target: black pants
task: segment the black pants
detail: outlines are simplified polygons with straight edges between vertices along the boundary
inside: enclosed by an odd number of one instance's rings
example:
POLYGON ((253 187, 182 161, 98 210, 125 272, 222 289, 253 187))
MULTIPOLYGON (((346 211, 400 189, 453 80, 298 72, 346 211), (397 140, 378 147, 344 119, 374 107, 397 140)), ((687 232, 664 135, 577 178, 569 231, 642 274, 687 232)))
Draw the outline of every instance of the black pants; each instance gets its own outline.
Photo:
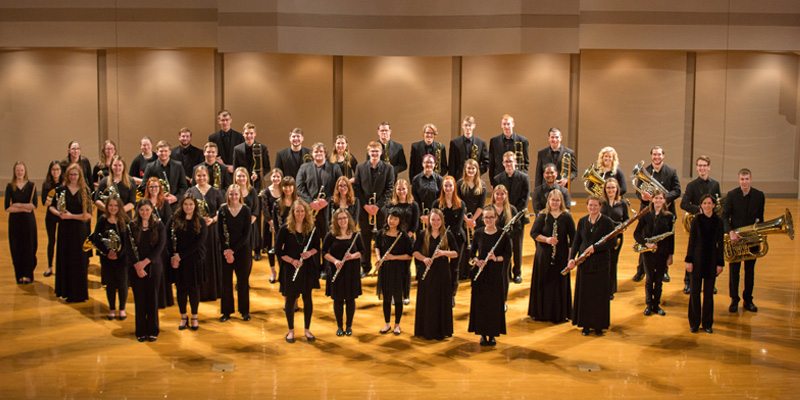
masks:
MULTIPOLYGON (((311 292, 310 290, 307 292, 302 293, 303 304, 304 322, 305 329, 310 329, 311 319, 313 312, 313 304, 311 292)), ((300 296, 295 295, 285 297, 285 303, 284 308, 289 330, 294 330, 294 309, 296 300, 300 296)))
POLYGON ((186 287, 177 286, 177 301, 180 313, 185 315, 187 312, 187 297, 191 308, 192 314, 198 314, 199 303, 200 295, 200 286, 186 287))
MULTIPOLYGON (((750 304, 753 300, 754 274, 754 268, 756 260, 744 260, 744 289, 742 293, 742 298, 745 304, 750 304)), ((738 290, 740 278, 741 262, 729 263, 729 286, 730 296, 733 302, 738 302, 740 299, 738 290)))
MULTIPOLYGON (((637 267, 637 274, 645 274, 644 267, 644 262, 643 260, 644 254, 640 254, 639 257, 639 261, 637 267)), ((668 273, 668 271, 669 267, 665 265, 662 272, 662 277, 663 279, 663 275, 668 273)))
MULTIPOLYGON (((689 274, 691 278, 690 283, 690 294, 688 312, 689 324, 691 329, 697 329, 701 324, 704 329, 712 328, 713 322, 714 298, 713 292, 716 278, 715 271, 711 273, 706 273, 696 270, 689 274), (701 303, 701 295, 702 297, 702 306, 701 303)), ((695 264, 694 268, 700 269, 700 266, 695 264)), ((713 265, 711 268, 717 269, 713 265)))
POLYGON ((223 291, 221 301, 221 314, 231 314, 235 312, 233 297, 233 273, 235 272, 237 279, 237 284, 238 310, 243 315, 249 314, 249 278, 252 267, 252 258, 250 248, 245 246, 234 254, 234 264, 228 264, 223 257, 222 287, 223 291))
POLYGON ((383 299, 383 311, 386 324, 390 323, 391 312, 392 304, 391 304, 394 299, 395 309, 395 324, 399 324, 401 320, 403 311, 403 300, 400 296, 396 296, 392 297, 384 296, 383 299))
POLYGON ((159 332, 158 302, 157 289, 159 286, 163 273, 160 265, 155 265, 151 262, 147 277, 139 278, 134 271, 129 276, 134 295, 135 307, 135 334, 137 337, 158 336, 159 332))
MULTIPOLYGON (((512 241, 513 275, 514 277, 521 276, 522 254, 522 244, 523 240, 524 224, 522 230, 513 230, 511 237, 512 241)), ((507 275, 506 280, 509 279, 507 275)))
POLYGON ((334 312, 338 327, 341 328, 343 325, 343 317, 346 309, 346 326, 349 330, 352 326, 352 324, 356 307, 355 299, 340 299, 338 300, 334 299, 333 304, 334 308, 334 312))
POLYGON ((651 309, 655 309, 659 307, 662 291, 662 280, 666 268, 666 264, 669 254, 645 253, 641 255, 643 256, 646 275, 645 288, 645 302, 651 309))
POLYGON ((48 241, 47 248, 47 252, 48 268, 52 268, 54 259, 56 239, 57 220, 49 218, 45 218, 45 224, 48 241))

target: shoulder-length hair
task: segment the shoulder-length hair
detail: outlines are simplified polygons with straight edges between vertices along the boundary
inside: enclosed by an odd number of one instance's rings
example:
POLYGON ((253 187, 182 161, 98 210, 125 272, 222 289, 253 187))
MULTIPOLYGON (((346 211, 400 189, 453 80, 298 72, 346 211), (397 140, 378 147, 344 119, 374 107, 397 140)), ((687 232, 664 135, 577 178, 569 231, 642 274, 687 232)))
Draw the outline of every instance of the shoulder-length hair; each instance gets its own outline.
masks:
POLYGON ((245 197, 247 193, 249 193, 252 188, 250 180, 250 175, 246 168, 244 167, 240 167, 236 168, 233 174, 233 182, 236 183, 236 176, 240 171, 244 173, 246 177, 246 182, 244 186, 245 187, 240 187, 241 192, 242 190, 242 197, 245 197))
POLYGON ((279 209, 282 214, 286 208, 285 202, 286 196, 283 190, 284 187, 289 186, 293 189, 291 194, 289 197, 292 203, 293 204, 298 198, 296 183, 295 178, 290 176, 286 176, 281 180, 280 190, 279 209))
POLYGON ((117 155, 117 146, 113 141, 109 140, 105 140, 100 150, 99 159, 98 163, 101 168, 110 167, 114 155, 117 155), (110 159, 106 159, 105 151, 105 147, 110 144, 114 147, 114 153, 110 159))
POLYGON ((356 232, 356 228, 354 220, 352 216, 346 208, 340 208, 333 212, 332 220, 330 228, 332 233, 336 237, 346 234, 350 234, 356 232), (347 232, 342 232, 342 231, 338 224, 338 215, 344 214, 347 216, 348 220, 347 232))
POLYGON ((483 182, 480 178, 480 169, 479 164, 475 160, 471 158, 465 161, 462 173, 462 183, 460 188, 462 192, 466 192, 471 189, 469 189, 469 183, 472 183, 474 185, 473 194, 479 195, 483 193, 485 189, 483 182), (468 178, 466 171, 468 166, 473 166, 477 171, 474 178, 468 178))
POLYGON ((492 199, 490 203, 497 208, 495 204, 494 198, 494 194, 498 192, 498 191, 502 191, 506 193, 506 199, 503 206, 499 212, 503 215, 504 221, 506 222, 510 221, 513 216, 512 215, 509 201, 508 200, 508 190, 504 185, 500 184, 495 186, 492 193, 492 199))
POLYGON ((595 166, 595 167, 600 168, 604 168, 603 159, 604 154, 609 153, 613 156, 612 164, 612 172, 616 172, 618 168, 619 164, 619 160, 618 155, 616 151, 613 147, 607 146, 600 150, 595 166))
POLYGON ((128 221, 126 212, 124 210, 124 205, 122 200, 117 194, 113 194, 108 197, 104 203, 105 207, 104 214, 107 220, 111 215, 108 210, 109 203, 116 203, 118 208, 117 212, 114 216, 117 220, 117 227, 120 232, 125 232, 126 230, 127 221, 128 221))
MULTIPOLYGON (((653 199, 657 196, 661 195, 662 196, 666 199, 666 194, 662 191, 658 189, 657 189, 653 192, 651 200, 648 206, 649 211, 654 215, 655 213, 654 207, 654 203, 653 199)), ((668 210, 667 203, 665 202, 662 207, 662 208, 661 212, 666 216, 671 215, 673 214, 668 210)))
MULTIPOLYGON (((462 203, 458 195, 457 190, 455 179, 452 175, 448 175, 443 178, 442 184, 442 188, 444 187, 444 181, 449 181, 453 184, 452 203, 452 209, 457 209, 461 208, 462 203)), ((439 198, 439 203, 441 208, 446 208, 447 204, 446 197, 446 192, 442 189, 439 198)))
POLYGON ((161 222, 155 217, 156 213, 156 209, 151 201, 146 198, 142 198, 135 206, 136 213, 133 222, 132 234, 137 242, 140 241, 143 221, 139 211, 142 206, 150 206, 152 210, 148 223, 149 230, 152 232, 150 240, 150 244, 152 245, 158 242, 158 237, 159 231, 158 226, 161 222))
POLYGON ((152 182, 158 185, 158 192, 155 203, 151 202, 151 206, 157 208, 161 208, 165 199, 165 195, 163 191, 163 187, 160 179, 156 177, 150 177, 147 181, 145 185, 145 198, 149 197, 149 187, 152 182))
POLYGON ((440 250, 449 250, 449 246, 446 235, 444 235, 446 229, 444 221, 444 215, 441 210, 437 209, 432 209, 428 216, 429 218, 428 227, 425 231, 423 246, 423 253, 426 254, 433 250, 430 248, 431 230, 430 217, 435 214, 438 215, 442 222, 438 230, 438 234, 441 239, 441 243, 440 250))
POLYGON ((234 183, 230 185, 229 185, 226 191, 225 200, 226 204, 230 207, 231 206, 230 197, 231 192, 237 189, 240 195, 239 200, 239 204, 243 205, 244 204, 244 200, 241 187, 238 184, 234 183))
POLYGON ((308 235, 313 230, 314 224, 314 220, 312 216, 312 211, 309 205, 303 199, 297 199, 292 202, 291 210, 288 215, 286 225, 287 223, 287 229, 292 233, 301 233, 304 235, 308 235), (304 219, 302 223, 302 232, 296 232, 296 222, 294 214, 294 209, 299 206, 305 208, 305 215, 304 219))
POLYGON ((197 235, 202 231, 201 217, 199 215, 199 211, 200 207, 195 196, 190 193, 185 193, 178 202, 178 206, 173 216, 171 229, 176 230, 188 230, 189 224, 197 235), (195 209, 190 220, 186 220, 186 213, 183 209, 183 204, 188 201, 193 202, 195 207, 195 209))
POLYGON ((353 190, 352 185, 349 180, 346 176, 342 176, 337 179, 334 190, 333 201, 335 204, 339 204, 341 200, 341 195, 338 189, 339 186, 342 182, 346 184, 348 188, 345 201, 349 205, 354 205, 355 199, 353 190))
POLYGON ((329 158, 329 162, 336 163, 339 154, 335 144, 339 139, 343 139, 345 142, 345 154, 342 154, 342 156, 346 156, 344 161, 349 164, 351 155, 349 149, 349 142, 345 135, 338 135, 334 140, 334 144, 330 153, 329 158))
MULTIPOLYGON (((109 175, 113 180, 113 171, 112 166, 114 162, 118 161, 122 163, 123 168, 121 174, 121 178, 120 182, 124 187, 129 188, 131 187, 129 176, 127 172, 127 166, 124 160, 117 154, 111 157, 111 161, 109 164, 109 175)), ((111 185, 111 181, 107 184, 111 185)))
POLYGON ((550 206, 550 199, 553 197, 557 197, 561 200, 559 208, 560 213, 566 210, 565 200, 563 194, 560 190, 554 189, 549 192, 547 199, 546 205, 544 210, 547 215, 553 211, 550 206))
POLYGON ((392 201, 390 201, 394 204, 399 204, 400 202, 399 198, 397 194, 397 190, 398 186, 403 185, 406 189, 407 194, 404 202, 410 204, 414 202, 414 199, 412 194, 411 187, 408 181, 404 179, 398 179, 393 190, 392 201))
POLYGON ((611 199, 609 199, 607 193, 606 188, 609 184, 610 183, 614 183, 617 187, 617 191, 615 196, 614 201, 617 201, 621 199, 619 182, 615 179, 615 178, 611 177, 607 179, 606 179, 603 185, 602 198, 602 202, 609 203, 611 199))

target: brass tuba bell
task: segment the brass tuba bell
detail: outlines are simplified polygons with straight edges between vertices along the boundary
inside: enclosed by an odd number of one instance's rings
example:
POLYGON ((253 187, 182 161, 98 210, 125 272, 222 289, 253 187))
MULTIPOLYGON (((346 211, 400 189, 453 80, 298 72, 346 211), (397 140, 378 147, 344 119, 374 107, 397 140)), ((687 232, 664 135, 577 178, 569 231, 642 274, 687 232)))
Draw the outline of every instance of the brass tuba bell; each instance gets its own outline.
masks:
POLYGON ((584 188, 588 193, 593 194, 597 196, 602 197, 603 193, 603 188, 605 180, 593 163, 585 172, 582 178, 584 182, 584 188))
POLYGON ((640 161, 634 168, 631 177, 634 188, 641 194, 647 193, 653 196, 657 189, 665 194, 669 191, 649 173, 643 168, 644 164, 644 161, 640 161))
POLYGON ((726 262, 739 262, 759 258, 767 254, 769 247, 767 241, 767 235, 771 234, 780 233, 788 235, 792 241, 794 237, 794 232, 791 212, 787 209, 785 209, 784 215, 769 221, 739 228, 734 231, 741 236, 741 239, 735 242, 730 239, 730 235, 726 233, 724 236, 724 257, 726 262), (751 248, 757 247, 755 253, 751 248))

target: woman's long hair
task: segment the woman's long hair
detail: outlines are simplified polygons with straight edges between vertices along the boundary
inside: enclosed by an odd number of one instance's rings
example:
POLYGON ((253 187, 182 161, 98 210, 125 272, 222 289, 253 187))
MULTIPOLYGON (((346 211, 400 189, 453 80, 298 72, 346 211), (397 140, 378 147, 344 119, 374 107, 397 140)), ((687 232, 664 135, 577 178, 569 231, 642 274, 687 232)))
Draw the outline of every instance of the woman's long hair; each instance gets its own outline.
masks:
POLYGON ((83 173, 83 169, 77 164, 73 163, 67 167, 64 180, 65 187, 68 183, 68 178, 70 171, 74 169, 78 171, 78 179, 77 184, 79 189, 78 194, 80 197, 84 212, 91 214, 92 212, 92 202, 90 193, 87 185, 84 179, 83 173))
POLYGON ((478 195, 482 194, 485 189, 483 182, 480 178, 480 169, 479 164, 475 160, 471 158, 465 161, 464 166, 462 173, 462 183, 460 187, 461 191, 465 193, 470 190, 469 183, 473 183, 474 187, 472 191, 473 194, 478 195), (476 171, 474 178, 468 178, 466 171, 467 166, 471 166, 475 167, 476 171), (469 179, 473 182, 468 182, 469 179))
POLYGON ((614 201, 619 201, 621 198, 620 189, 620 185, 618 181, 612 177, 608 177, 610 178, 606 179, 603 185, 602 198, 602 202, 609 203, 611 199, 609 199, 607 193, 606 188, 609 183, 615 183, 617 187, 617 191, 615 196, 614 201))
POLYGON ((513 218, 510 206, 508 199, 508 190, 504 185, 500 184, 495 186, 492 194, 492 199, 491 204, 497 208, 494 201, 494 193, 499 192, 497 191, 502 191, 506 193, 506 199, 504 202, 501 212, 500 212, 503 216, 504 221, 507 223, 513 218))
POLYGON ((141 215, 139 211, 142 206, 150 206, 152 210, 148 223, 149 230, 151 231, 150 245, 153 245, 158 242, 159 229, 157 229, 158 225, 161 222, 154 216, 156 215, 155 208, 151 201, 147 198, 143 198, 135 205, 136 213, 133 222, 133 234, 136 241, 139 242, 141 238, 142 226, 142 222, 141 215))
POLYGON ((107 184, 109 187, 112 183, 111 181, 114 177, 113 172, 113 168, 110 166, 116 161, 122 162, 123 169, 122 169, 120 182, 124 187, 129 188, 131 187, 130 179, 127 170, 127 166, 124 160, 116 153, 111 159, 109 167, 109 180, 107 184))
MULTIPOLYGON (((434 214, 438 215, 442 222, 442 223, 438 230, 439 237, 442 242, 439 250, 449 250, 449 246, 447 238, 444 234, 446 230, 444 220, 444 216, 441 210, 437 209, 432 209, 429 214, 429 218, 428 227, 425 232, 423 247, 423 254, 429 253, 432 249, 430 248, 431 230, 430 217, 434 214)), ((432 256, 432 253, 429 255, 432 256)))
MULTIPOLYGON (((51 170, 54 165, 59 165, 60 168, 62 163, 58 160, 54 160, 49 163, 45 179, 44 178, 43 190, 49 190, 54 188, 62 184, 60 177, 57 179, 52 178, 51 170)), ((63 177, 63 170, 61 175, 63 177)))
POLYGON ((280 188, 281 193, 279 201, 279 209, 281 214, 286 210, 285 202, 286 196, 283 190, 284 187, 289 186, 293 187, 292 193, 290 196, 291 204, 293 204, 298 198, 296 183, 294 178, 290 176, 287 176, 282 179, 281 183, 280 188))
MULTIPOLYGON (((12 179, 11 181, 12 191, 17 190, 17 180, 15 171, 16 167, 16 166, 21 165, 24 167, 25 171, 24 177, 23 178, 25 182, 29 181, 28 174, 28 170, 26 164, 22 161, 16 161, 12 169, 12 179)), ((48 172, 49 174, 49 169, 48 172)))
MULTIPOLYGON (((654 201, 653 200, 656 196, 661 195, 666 199, 666 195, 662 190, 657 189, 653 191, 651 200, 648 206, 649 212, 653 215, 655 215, 654 201)), ((666 201, 662 206, 661 213, 665 216, 671 216, 672 214, 668 209, 666 201)))
POLYGON ((338 189, 340 183, 343 182, 347 184, 348 190, 346 195, 346 202, 348 206, 352 206, 355 202, 355 198, 353 189, 351 184, 349 180, 346 176, 342 176, 337 179, 336 184, 334 189, 333 202, 336 206, 340 203, 341 197, 340 193, 338 189))
POLYGON ((236 176, 240 171, 244 173, 246 177, 244 187, 240 185, 240 189, 243 199, 249 193, 252 187, 250 180, 250 175, 245 167, 239 167, 234 170, 233 176, 233 182, 238 184, 236 181, 236 176))
POLYGON ((200 205, 199 205, 195 196, 190 193, 186 193, 181 198, 172 219, 172 225, 171 229, 176 230, 188 230, 189 224, 196 234, 200 234, 202 230, 201 218, 199 214, 200 205), (193 202, 195 206, 191 219, 187 220, 186 217, 186 213, 183 209, 183 204, 187 201, 193 202))
POLYGON ((334 236, 335 237, 356 232, 356 228, 355 223, 352 216, 347 209, 340 208, 333 212, 332 220, 330 228, 334 236), (337 219, 340 214, 344 214, 348 217, 348 221, 347 232, 343 233, 341 229, 338 224, 338 219, 337 219))
MULTIPOLYGON (((450 180, 453 186, 453 190, 451 202, 452 202, 452 209, 456 210, 457 209, 461 208, 462 203, 460 198, 458 197, 456 183, 454 177, 448 175, 443 178, 442 184, 442 188, 444 187, 444 182, 450 180)), ((443 188, 439 197, 439 204, 441 208, 447 208, 446 194, 443 188)))
POLYGON ((114 142, 110 140, 103 141, 103 144, 99 156, 99 160, 98 164, 101 169, 106 167, 110 168, 111 164, 113 160, 113 156, 117 155, 117 147, 114 142), (105 148, 110 143, 114 148, 114 153, 110 159, 106 159, 105 148))
POLYGON ((147 181, 145 185, 145 194, 144 198, 149 198, 149 187, 151 183, 155 183, 159 186, 159 191, 156 197, 155 204, 151 200, 151 205, 156 208, 161 208, 165 199, 165 196, 163 191, 163 187, 159 178, 155 177, 150 177, 147 181))
POLYGON ((305 217, 302 224, 302 234, 307 236, 313 230, 314 224, 314 220, 312 216, 312 212, 310 207, 303 199, 297 199, 293 201, 291 206, 291 210, 288 215, 286 225, 287 223, 287 229, 292 233, 298 233, 296 230, 296 221, 294 215, 294 209, 298 206, 304 207, 305 211, 305 217))
POLYGON ((551 190, 547 197, 546 205, 543 211, 545 214, 549 214, 553 211, 550 206, 550 200, 552 197, 556 197, 560 198, 561 202, 559 207, 559 211, 562 212, 566 211, 565 200, 562 191, 555 189, 557 190, 551 190))
POLYGON ((411 186, 407 180, 403 179, 399 179, 395 182, 395 186, 394 188, 391 202, 396 205, 401 203, 397 194, 397 187, 402 184, 406 189, 407 194, 404 202, 410 204, 414 202, 414 198, 411 190, 411 186))
POLYGON ((121 232, 125 232, 128 220, 127 215, 124 210, 124 205, 122 200, 117 194, 113 194, 108 197, 104 203, 105 206, 104 215, 107 220, 111 217, 111 215, 108 210, 109 204, 113 202, 117 204, 118 209, 116 214, 114 216, 117 220, 117 229, 121 232))

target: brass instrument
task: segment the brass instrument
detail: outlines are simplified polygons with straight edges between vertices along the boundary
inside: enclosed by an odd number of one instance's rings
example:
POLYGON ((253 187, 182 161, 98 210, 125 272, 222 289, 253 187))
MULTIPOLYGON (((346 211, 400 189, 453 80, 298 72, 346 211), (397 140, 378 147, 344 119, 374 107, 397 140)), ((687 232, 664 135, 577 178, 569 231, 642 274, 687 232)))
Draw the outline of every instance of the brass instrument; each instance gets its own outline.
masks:
POLYGON ((198 209, 197 211, 201 218, 208 218, 209 216, 209 210, 207 202, 204 200, 197 199, 197 205, 198 209))
POLYGON ((442 171, 441 165, 442 161, 441 158, 443 145, 441 145, 442 147, 434 141, 432 146, 436 149, 434 153, 434 156, 436 164, 434 170, 434 172, 441 175, 441 169, 442 171))
POLYGON ((91 239, 91 235, 85 239, 83 246, 83 251, 86 252, 91 251, 94 247, 102 256, 107 256, 107 252, 110 251, 119 252, 122 246, 119 234, 114 229, 108 229, 100 236, 100 240, 106 249, 98 248, 91 239))
MULTIPOLYGON (((373 215, 369 215, 368 222, 371 227, 372 225, 372 233, 377 233, 377 214, 373 215)), ((376 193, 373 193, 372 197, 370 197, 368 201, 368 205, 376 205, 377 203, 377 197, 376 193)))
MULTIPOLYGON (((304 247, 303 252, 307 252, 314 236, 314 234, 316 230, 316 226, 315 225, 309 236, 309 237, 308 241, 304 247)), ((292 280, 293 282, 295 281, 300 270, 300 268, 295 268, 295 272, 294 272, 292 280)), ((303 261, 301 258, 301 262, 303 261)))
POLYGON ((178 253, 177 244, 177 238, 176 233, 174 227, 174 221, 172 225, 170 228, 170 234, 173 247, 173 251, 174 253, 178 253))
MULTIPOLYGON (((468 251, 472 249, 472 240, 474 233, 474 227, 469 227, 469 224, 467 224, 466 231, 467 249, 468 251)), ((468 219, 472 219, 473 213, 467 213, 466 216, 468 219)))
POLYGON ((130 235, 129 236, 129 240, 131 245, 131 249, 135 258, 134 264, 135 263, 141 260, 139 260, 138 248, 133 237, 133 232, 131 223, 128 223, 127 227, 130 235))
MULTIPOLYGON (((420 216, 429 216, 430 212, 430 210, 429 208, 425 208, 425 205, 423 201, 422 206, 423 206, 422 211, 422 215, 420 216)), ((427 229, 428 227, 428 223, 423 221, 423 229, 427 229)))
POLYGON ((559 177, 562 180, 566 180, 566 187, 569 193, 571 193, 571 179, 572 158, 571 154, 564 150, 561 161, 561 167, 559 177))
MULTIPOLYGON (((324 200, 326 198, 326 194, 324 192, 324 185, 321 185, 317 195, 314 201, 324 200)), ((314 218, 316 218, 319 212, 319 210, 312 210, 312 214, 314 218)))
POLYGON ((352 174, 350 162, 350 157, 351 157, 348 150, 345 150, 344 156, 343 158, 344 162, 343 169, 343 175, 348 178, 352 177, 352 174))
MULTIPOLYGON (((447 227, 444 233, 441 237, 439 242, 434 250, 431 254, 431 257, 439 250, 442 244, 446 239, 450 228, 448 227, 447 227)), ((422 280, 425 280, 428 273, 433 265, 432 263, 431 266, 427 267, 424 273, 423 272, 422 280)))
POLYGON ((118 190, 115 183, 110 179, 109 179, 107 187, 103 191, 98 194, 98 200, 104 203, 112 196, 120 197, 118 190))
MULTIPOLYGON (((612 239, 623 232, 631 224, 640 218, 645 214, 649 212, 649 208, 645 208, 626 221, 620 224, 611 232, 601 238, 591 246, 598 246, 612 239)), ((589 257, 584 250, 575 259, 575 266, 577 267, 589 257)), ((567 265, 561 272, 562 275, 567 275, 569 272, 569 268, 567 265)))
POLYGON ((644 161, 640 161, 634 168, 631 175, 632 183, 637 192, 642 194, 647 193, 653 196, 653 195, 657 189, 665 194, 669 191, 649 173, 643 168, 644 164, 644 161))
MULTIPOLYGON (((513 227, 516 222, 525 215, 525 210, 518 212, 510 221, 509 220, 506 224, 502 229, 501 235, 487 254, 483 261, 488 262, 489 255, 492 254, 503 238, 513 227)), ((476 281, 482 272, 484 267, 480 267, 477 272, 472 281, 476 281)), ((468 262, 473 268, 476 264, 473 258, 468 262)))
POLYGON ((603 188, 605 180, 600 172, 598 167, 597 169, 593 163, 589 168, 587 168, 582 178, 584 185, 585 190, 589 193, 597 196, 602 198, 603 192, 603 188))
POLYGON ((375 264, 376 268, 373 275, 377 276, 378 272, 384 261, 386 255, 390 254, 392 250, 399 241, 403 234, 403 232, 398 231, 398 236, 388 249, 383 255, 382 257, 378 257, 377 256, 379 253, 379 249, 377 245, 375 246, 376 256, 378 258, 375 264))
MULTIPOLYGON (((343 257, 343 262, 345 262, 344 259, 348 256, 346 255, 350 254, 353 248, 360 233, 360 232, 357 231, 353 238, 351 244, 345 253, 343 257)), ((337 269, 333 276, 331 280, 331 282, 335 282, 335 281, 338 276, 341 269, 337 269)))
POLYGON ((524 147, 523 143, 519 141, 514 141, 514 150, 516 158, 516 169, 522 171, 526 169, 524 164, 525 160, 524 155, 524 147))
MULTIPOLYGON (((685 232, 688 234, 690 233, 691 227, 692 222, 696 216, 700 214, 700 212, 693 214, 686 212, 683 217, 682 224, 685 232)), ((724 207, 723 203, 725 198, 720 198, 719 194, 715 194, 716 200, 716 204, 714 208, 714 213, 721 218, 722 218, 724 207)))
POLYGON ((674 225, 671 231, 654 236, 649 238, 645 238, 645 243, 651 243, 655 244, 655 247, 649 248, 645 245, 638 243, 639 242, 634 243, 633 248, 636 253, 655 252, 657 249, 657 243, 673 235, 674 233, 674 225))
POLYGON ((67 188, 59 192, 56 196, 57 197, 56 202, 56 209, 61 213, 62 213, 66 212, 66 199, 65 197, 67 188))
MULTIPOLYGON (((553 223, 552 237, 556 238, 557 240, 558 232, 557 228, 558 226, 558 222, 556 218, 553 223)), ((551 261, 552 260, 554 260, 556 256, 557 252, 557 245, 552 245, 551 261)))
POLYGON ((161 171, 164 176, 164 180, 160 179, 161 184, 164 195, 167 195, 171 193, 171 187, 167 176, 165 171, 161 171))
POLYGON ((212 167, 212 176, 213 182, 212 186, 213 186, 218 189, 221 189, 221 183, 222 185, 221 176, 221 166, 216 161, 212 167))
POLYGON ((263 161, 262 148, 261 144, 254 143, 252 147, 252 151, 253 163, 252 172, 257 174, 257 178, 260 183, 261 181, 263 170, 263 161))
POLYGON ((390 156, 389 157, 388 146, 388 140, 386 144, 381 143, 383 148, 383 154, 382 152, 383 162, 384 160, 387 164, 391 165, 390 156))
POLYGON ((471 148, 470 158, 476 161, 479 161, 479 148, 477 144, 473 144, 471 148))
POLYGON ((305 154, 304 154, 302 158, 303 163, 312 162, 313 160, 313 156, 309 153, 305 154))
MULTIPOLYGON (((222 223, 223 233, 224 239, 225 249, 230 249, 230 236, 227 225, 225 215, 227 211, 225 213, 221 213, 223 217, 222 219, 222 223)), ((219 210, 217 214, 220 214, 219 210)))
POLYGON ((787 234, 792 241, 794 237, 793 223, 791 212, 786 208, 783 216, 761 223, 757 222, 750 226, 740 227, 734 231, 741 236, 740 240, 733 242, 730 238, 729 232, 724 235, 724 257, 726 262, 739 262, 759 258, 767 254, 769 247, 767 241, 767 235, 777 233, 787 234), (757 251, 753 252, 751 247, 758 247, 757 251))

